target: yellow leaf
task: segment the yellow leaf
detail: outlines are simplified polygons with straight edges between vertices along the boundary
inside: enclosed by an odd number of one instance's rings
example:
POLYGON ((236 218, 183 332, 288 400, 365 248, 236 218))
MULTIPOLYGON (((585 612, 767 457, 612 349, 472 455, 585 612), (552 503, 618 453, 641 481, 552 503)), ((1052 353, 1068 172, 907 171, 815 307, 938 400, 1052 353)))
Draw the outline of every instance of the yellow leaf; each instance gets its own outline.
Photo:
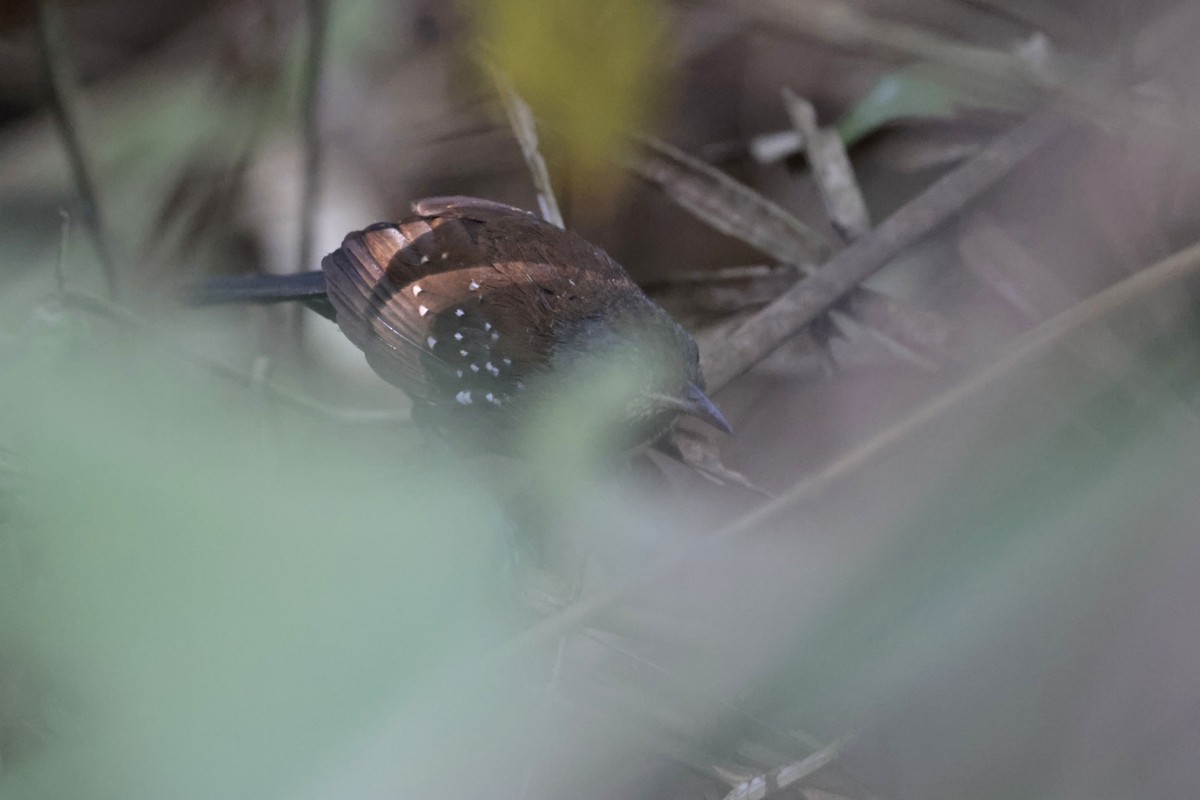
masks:
POLYGON ((591 183, 605 183, 612 172, 606 161, 625 130, 647 127, 654 102, 664 83, 662 51, 664 26, 657 9, 647 0, 476 0, 472 4, 474 18, 488 55, 527 101, 544 124, 562 138, 575 175, 591 183))

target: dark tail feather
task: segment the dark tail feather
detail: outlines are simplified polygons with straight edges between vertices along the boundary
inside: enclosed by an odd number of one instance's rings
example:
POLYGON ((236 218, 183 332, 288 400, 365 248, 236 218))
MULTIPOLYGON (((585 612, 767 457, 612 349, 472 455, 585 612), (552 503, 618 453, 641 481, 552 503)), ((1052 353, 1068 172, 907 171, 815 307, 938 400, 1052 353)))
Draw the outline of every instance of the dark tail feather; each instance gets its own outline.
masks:
POLYGON ((319 314, 329 319, 334 320, 334 309, 327 299, 325 275, 319 271, 282 275, 256 274, 211 278, 190 288, 185 298, 190 305, 255 304, 269 304, 285 302, 300 302, 319 314))

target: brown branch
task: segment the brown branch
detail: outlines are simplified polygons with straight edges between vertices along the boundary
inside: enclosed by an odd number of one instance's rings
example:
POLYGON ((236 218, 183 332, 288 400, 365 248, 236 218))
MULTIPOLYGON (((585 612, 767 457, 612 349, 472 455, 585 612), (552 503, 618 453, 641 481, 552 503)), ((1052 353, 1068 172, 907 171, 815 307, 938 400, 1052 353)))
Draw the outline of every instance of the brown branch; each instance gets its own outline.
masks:
POLYGON ((57 0, 39 0, 37 20, 40 59, 55 123, 62 138, 74 183, 82 204, 84 220, 92 236, 110 298, 117 297, 116 271, 104 223, 94 169, 83 143, 77 114, 78 92, 71 66, 61 12, 57 0))
POLYGON ((815 319, 828 311, 904 249, 960 211, 1065 127, 1065 119, 1042 112, 1001 136, 976 157, 947 174, 865 236, 854 242, 735 330, 718 347, 707 352, 701 365, 711 387, 719 388, 757 363, 815 319))

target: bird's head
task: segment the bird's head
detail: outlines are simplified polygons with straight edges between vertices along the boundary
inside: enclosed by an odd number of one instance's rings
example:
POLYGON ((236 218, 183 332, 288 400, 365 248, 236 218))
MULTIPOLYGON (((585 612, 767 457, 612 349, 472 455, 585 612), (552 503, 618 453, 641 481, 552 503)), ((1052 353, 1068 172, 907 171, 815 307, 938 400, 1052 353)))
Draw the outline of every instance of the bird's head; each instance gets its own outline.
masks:
POLYGON ((560 373, 596 376, 596 380, 610 379, 620 394, 620 423, 641 441, 650 441, 665 433, 681 415, 693 416, 727 433, 733 433, 730 424, 707 395, 699 361, 699 352, 694 339, 663 310, 638 292, 618 298, 589 317, 573 321, 561 330, 552 360, 560 373))

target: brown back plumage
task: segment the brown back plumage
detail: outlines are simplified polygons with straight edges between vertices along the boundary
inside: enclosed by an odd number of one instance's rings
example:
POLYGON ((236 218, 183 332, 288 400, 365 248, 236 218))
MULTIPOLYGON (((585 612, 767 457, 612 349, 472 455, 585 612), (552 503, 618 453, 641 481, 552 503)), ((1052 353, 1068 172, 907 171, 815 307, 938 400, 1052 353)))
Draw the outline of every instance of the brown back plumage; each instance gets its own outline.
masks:
POLYGON ((422 200, 414 204, 415 216, 396 223, 380 223, 347 235, 341 248, 322 260, 328 294, 341 330, 364 351, 373 369, 406 392, 419 405, 447 408, 466 417, 487 416, 491 425, 510 416, 502 411, 518 401, 526 380, 547 368, 565 321, 596 317, 615 304, 648 302, 621 267, 596 246, 515 207, 473 198, 447 197, 422 200))

